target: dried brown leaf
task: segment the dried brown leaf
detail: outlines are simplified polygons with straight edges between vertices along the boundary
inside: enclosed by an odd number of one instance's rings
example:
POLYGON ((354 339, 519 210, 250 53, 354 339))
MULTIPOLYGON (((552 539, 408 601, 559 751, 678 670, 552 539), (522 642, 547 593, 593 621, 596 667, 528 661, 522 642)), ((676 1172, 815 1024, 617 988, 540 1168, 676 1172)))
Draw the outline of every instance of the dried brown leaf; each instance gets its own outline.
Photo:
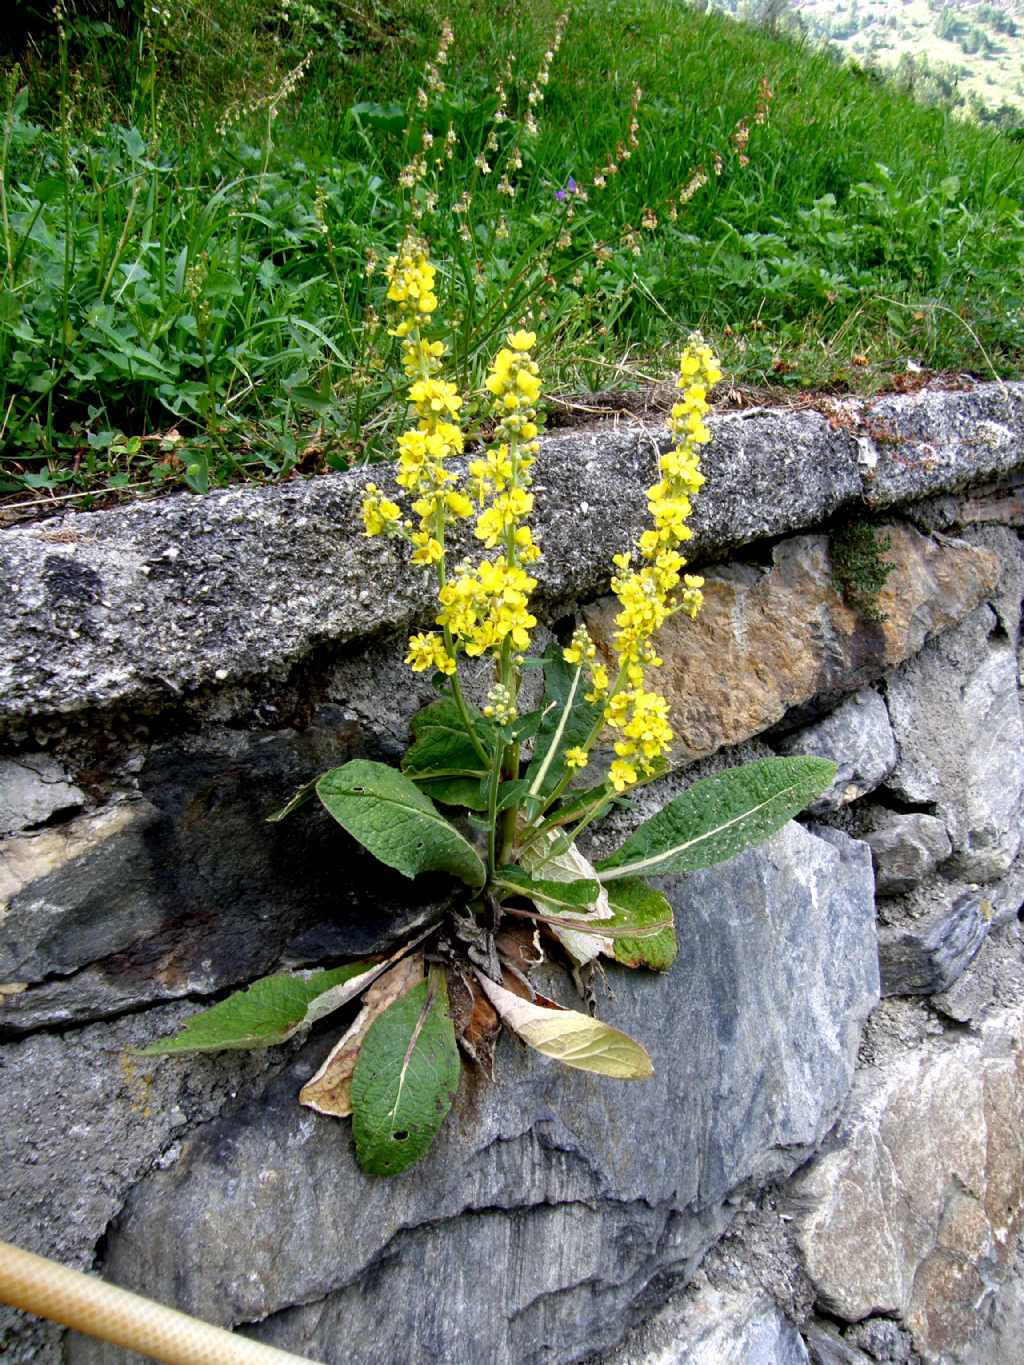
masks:
POLYGON ((300 1091, 299 1102, 327 1116, 346 1117, 352 1113, 350 1089, 352 1076, 363 1040, 372 1023, 393 1003, 423 979, 424 967, 422 954, 416 953, 400 961, 373 984, 364 995, 362 1007, 352 1025, 331 1051, 323 1064, 300 1091))

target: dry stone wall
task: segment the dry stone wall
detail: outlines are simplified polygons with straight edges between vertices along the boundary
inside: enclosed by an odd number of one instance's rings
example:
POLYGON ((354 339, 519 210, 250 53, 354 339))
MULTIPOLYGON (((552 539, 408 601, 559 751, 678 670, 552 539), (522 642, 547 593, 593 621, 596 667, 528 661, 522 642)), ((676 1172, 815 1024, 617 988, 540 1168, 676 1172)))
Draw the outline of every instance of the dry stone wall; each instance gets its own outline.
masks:
MULTIPOLYGON (((361 538, 355 521, 363 475, 167 500, 5 531, 0 552, 0 1236, 313 1359, 366 1365, 434 1361, 463 1365, 872 1365, 1017 1365, 1024 1289, 1024 949, 1022 945, 1024 742, 1019 699, 1024 386, 992 384, 793 412, 758 410, 715 417, 692 556, 707 577, 706 610, 662 639, 663 679, 678 736, 674 771, 593 832, 600 851, 699 776, 758 754, 814 752, 836 759, 838 779, 807 816, 729 864, 668 883, 684 950, 666 977, 613 973, 600 1013, 649 1044, 657 1076, 639 1087, 568 1072, 503 1041, 495 1087, 470 1076, 429 1159, 398 1181, 371 1181, 355 1167, 347 1126, 298 1107, 294 1097, 334 1040, 319 1028, 273 1052, 152 1061, 133 1053, 208 1000, 270 971, 381 951, 430 915, 444 885, 388 874, 316 809, 274 827, 264 817, 313 773, 357 755, 395 761, 430 687, 402 667, 403 633, 429 616, 429 591, 393 546, 361 538), (871 620, 836 591, 830 550, 836 522, 870 516, 888 538, 892 570, 871 620)), ((556 636, 579 614, 606 651, 614 608, 605 597, 610 559, 637 533, 663 432, 631 426, 547 437, 541 451, 544 623, 556 636)), ((2 1311, 0 1356, 13 1365, 127 1361, 126 1353, 2 1311)))

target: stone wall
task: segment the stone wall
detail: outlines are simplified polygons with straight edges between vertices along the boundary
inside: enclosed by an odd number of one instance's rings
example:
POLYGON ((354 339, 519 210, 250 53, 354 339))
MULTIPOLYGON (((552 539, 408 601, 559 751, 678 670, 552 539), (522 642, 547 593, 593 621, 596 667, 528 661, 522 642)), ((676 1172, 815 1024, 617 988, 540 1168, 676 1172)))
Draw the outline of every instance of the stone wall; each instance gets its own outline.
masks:
MULTIPOLYGON (((692 557, 707 577, 705 612, 665 633, 663 679, 678 736, 674 771, 594 832, 601 849, 700 775, 763 753, 821 753, 839 762, 838 781, 807 816, 730 864, 669 883, 683 951, 666 977, 610 972, 600 1013, 649 1045, 657 1076, 637 1087, 564 1070, 503 1040, 494 1087, 468 1072, 451 1118, 426 1162, 395 1182, 367 1179, 354 1164, 348 1126, 298 1107, 294 1098, 338 1033, 328 1026, 270 1052, 151 1061, 133 1053, 211 999, 268 971, 383 950, 427 916, 443 887, 390 875, 312 807, 282 827, 264 817, 312 774, 355 755, 395 761, 430 687, 401 666, 404 632, 429 616, 430 592, 394 547, 357 533, 361 474, 166 500, 4 531, 0 548, 0 1236, 312 1358, 349 1365, 441 1361, 461 1365, 671 1365, 1018 1364, 1024 1314, 1024 955, 1022 951, 1024 742, 1019 701, 1024 385, 991 384, 794 411, 758 410, 716 416, 692 557), (835 524, 869 515, 889 537, 892 569, 872 621, 836 592, 829 549, 835 524)), ((608 646, 608 564, 638 530, 662 432, 632 424, 546 438, 539 458, 542 615, 556 636, 582 613, 601 649, 608 646)), ((14 1365, 126 1361, 127 1353, 0 1311, 0 1356, 14 1365)))

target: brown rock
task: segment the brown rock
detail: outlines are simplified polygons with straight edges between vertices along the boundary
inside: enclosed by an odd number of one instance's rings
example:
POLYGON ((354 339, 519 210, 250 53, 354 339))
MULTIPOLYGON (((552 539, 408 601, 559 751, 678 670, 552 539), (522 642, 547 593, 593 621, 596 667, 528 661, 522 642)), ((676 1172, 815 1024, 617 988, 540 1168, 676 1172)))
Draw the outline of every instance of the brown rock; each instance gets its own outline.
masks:
MULTIPOLYGON (((664 662, 654 685, 669 698, 676 739, 675 761, 690 761, 757 734, 814 696, 854 691, 918 651, 928 638, 954 626, 992 592, 999 580, 1000 564, 995 554, 954 539, 926 537, 905 525, 882 528, 892 539, 885 559, 894 566, 877 604, 887 619, 870 623, 846 604, 833 585, 828 536, 796 536, 777 545, 769 571, 746 566, 718 567, 706 573, 705 605, 695 622, 679 615, 665 626, 658 643, 664 662)), ((618 603, 607 597, 586 610, 586 622, 602 656, 611 658, 618 603)))
POLYGON ((1020 1043, 1024 1013, 1019 1009, 992 1016, 979 1035, 940 1051, 924 1046, 887 1067, 861 1073, 834 1149, 816 1160, 796 1182, 795 1194, 801 1208, 798 1234, 808 1272, 823 1303, 849 1322, 880 1313, 901 1317, 925 1361, 938 1361, 964 1348, 978 1324, 978 1308, 1006 1274, 1024 1216, 1024 1049, 1020 1043))

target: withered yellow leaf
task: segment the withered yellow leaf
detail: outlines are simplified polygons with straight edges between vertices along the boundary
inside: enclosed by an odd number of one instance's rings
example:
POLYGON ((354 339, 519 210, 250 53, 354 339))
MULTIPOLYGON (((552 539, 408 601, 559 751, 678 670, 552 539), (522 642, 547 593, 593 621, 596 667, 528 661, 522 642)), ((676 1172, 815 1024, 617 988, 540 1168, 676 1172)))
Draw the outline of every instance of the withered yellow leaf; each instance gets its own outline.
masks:
POLYGON ((642 1079, 653 1075, 653 1065, 647 1051, 637 1042, 621 1031, 589 1016, 568 1009, 544 1007, 522 998, 487 978, 481 972, 478 977, 485 992, 504 1023, 531 1047, 567 1066, 621 1079, 642 1079))

